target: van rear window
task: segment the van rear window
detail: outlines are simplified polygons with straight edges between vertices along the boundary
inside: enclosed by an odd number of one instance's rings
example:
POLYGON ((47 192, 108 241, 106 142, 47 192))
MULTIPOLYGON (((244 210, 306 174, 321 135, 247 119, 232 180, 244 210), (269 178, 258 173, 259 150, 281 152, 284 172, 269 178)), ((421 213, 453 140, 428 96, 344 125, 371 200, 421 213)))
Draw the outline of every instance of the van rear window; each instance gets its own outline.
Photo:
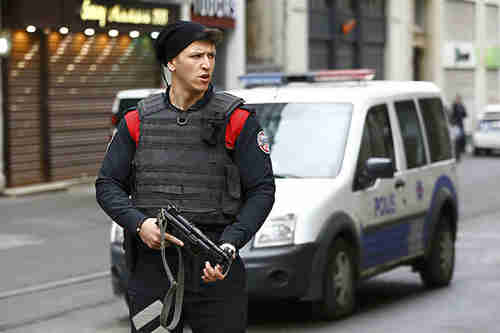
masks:
POLYGON ((419 99, 419 104, 423 118, 428 140, 431 157, 431 162, 435 162, 453 158, 452 157, 451 141, 447 122, 444 113, 443 105, 440 98, 427 98, 419 99))

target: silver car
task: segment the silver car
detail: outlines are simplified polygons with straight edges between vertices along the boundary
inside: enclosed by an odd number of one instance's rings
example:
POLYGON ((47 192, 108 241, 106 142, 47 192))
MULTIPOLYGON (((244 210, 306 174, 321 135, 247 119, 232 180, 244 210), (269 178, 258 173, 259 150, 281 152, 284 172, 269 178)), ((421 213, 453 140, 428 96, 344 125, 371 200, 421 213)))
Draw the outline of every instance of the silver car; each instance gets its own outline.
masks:
POLYGON ((474 131, 472 143, 474 156, 483 154, 488 155, 494 151, 500 149, 500 104, 492 104, 487 106, 484 112, 478 116, 478 128, 474 131))

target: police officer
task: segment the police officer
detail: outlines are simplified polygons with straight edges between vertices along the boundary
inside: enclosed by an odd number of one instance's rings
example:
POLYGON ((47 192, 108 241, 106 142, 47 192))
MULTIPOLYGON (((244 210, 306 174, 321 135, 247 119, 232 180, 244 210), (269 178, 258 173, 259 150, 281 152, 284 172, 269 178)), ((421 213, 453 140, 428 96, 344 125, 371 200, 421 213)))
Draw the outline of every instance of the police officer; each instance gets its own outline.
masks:
MULTIPOLYGON (((182 258, 186 267, 184 300, 179 324, 173 332, 182 332, 185 323, 195 332, 245 332, 247 323, 247 305, 245 269, 237 251, 251 239, 263 223, 274 203, 275 186, 267 142, 253 112, 244 108, 241 99, 226 93, 216 93, 211 85, 216 53, 216 45, 221 39, 222 31, 187 21, 175 21, 163 29, 155 43, 156 58, 171 74, 171 83, 164 93, 148 97, 139 103, 136 110, 128 112, 118 126, 117 132, 110 143, 96 182, 96 197, 99 204, 110 217, 124 228, 126 260, 130 273, 127 298, 129 303, 131 332, 166 332, 159 319, 163 299, 169 285, 160 254, 160 232, 155 219, 158 208, 173 202, 180 210, 182 215, 192 222, 219 246, 236 250, 235 259, 228 273, 223 275, 220 268, 182 248, 182 258)), ((179 264, 176 247, 186 245, 172 235, 165 234, 170 245, 166 249, 167 262, 175 274, 179 264)))

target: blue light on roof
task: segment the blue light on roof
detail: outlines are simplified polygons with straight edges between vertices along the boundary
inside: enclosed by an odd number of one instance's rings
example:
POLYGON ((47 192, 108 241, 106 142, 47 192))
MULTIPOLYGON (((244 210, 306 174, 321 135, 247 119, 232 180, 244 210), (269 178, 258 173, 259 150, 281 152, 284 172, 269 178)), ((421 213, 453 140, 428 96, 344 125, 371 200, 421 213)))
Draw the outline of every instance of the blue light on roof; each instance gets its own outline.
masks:
POLYGON ((239 76, 239 80, 242 82, 245 87, 259 86, 274 85, 279 85, 283 83, 284 74, 279 72, 268 72, 266 73, 251 73, 244 75, 239 76))

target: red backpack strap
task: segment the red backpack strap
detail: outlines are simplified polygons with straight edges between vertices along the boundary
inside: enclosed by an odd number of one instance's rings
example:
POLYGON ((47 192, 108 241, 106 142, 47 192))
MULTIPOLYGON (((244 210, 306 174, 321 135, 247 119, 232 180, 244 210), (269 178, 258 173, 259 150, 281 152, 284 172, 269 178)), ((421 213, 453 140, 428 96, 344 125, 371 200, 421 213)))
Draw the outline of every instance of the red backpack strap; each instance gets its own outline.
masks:
POLYGON ((235 109, 231 112, 229 120, 227 124, 225 136, 225 144, 227 149, 233 150, 237 139, 243 128, 245 123, 251 112, 251 111, 245 109, 241 107, 235 109))
POLYGON ((134 141, 136 144, 136 148, 138 143, 140 131, 140 125, 139 114, 137 110, 135 110, 128 112, 125 116, 125 118, 128 130, 131 137, 134 141))

